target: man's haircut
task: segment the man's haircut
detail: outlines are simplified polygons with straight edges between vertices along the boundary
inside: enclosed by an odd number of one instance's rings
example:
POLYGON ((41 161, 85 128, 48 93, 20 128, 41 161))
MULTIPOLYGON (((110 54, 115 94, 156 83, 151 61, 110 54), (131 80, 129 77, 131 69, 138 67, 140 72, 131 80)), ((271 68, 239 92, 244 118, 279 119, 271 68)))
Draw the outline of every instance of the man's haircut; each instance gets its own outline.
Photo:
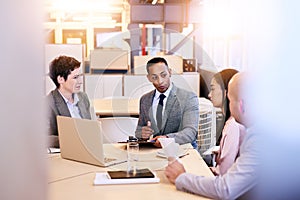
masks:
POLYGON ((151 59, 147 62, 146 66, 147 72, 148 74, 149 72, 149 67, 150 67, 155 64, 159 63, 163 63, 168 67, 167 61, 163 58, 161 57, 155 57, 151 59))
POLYGON ((52 61, 49 66, 49 75, 52 80, 55 84, 58 89, 59 85, 59 82, 58 84, 57 77, 59 76, 63 77, 65 81, 66 81, 69 74, 75 69, 79 68, 81 63, 79 61, 72 57, 66 56, 59 56, 52 61))

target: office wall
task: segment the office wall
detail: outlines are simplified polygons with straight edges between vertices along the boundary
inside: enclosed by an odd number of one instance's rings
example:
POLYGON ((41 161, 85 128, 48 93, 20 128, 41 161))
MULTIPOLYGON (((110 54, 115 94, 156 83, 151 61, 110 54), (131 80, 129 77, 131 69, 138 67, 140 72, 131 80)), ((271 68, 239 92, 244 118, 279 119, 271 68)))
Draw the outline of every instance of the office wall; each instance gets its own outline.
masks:
POLYGON ((87 94, 90 100, 100 98, 102 98, 114 96, 122 96, 123 79, 123 75, 106 75, 100 74, 90 75, 86 74, 85 77, 85 91, 87 94))
POLYGON ((46 133, 44 116, 45 116, 43 99, 44 87, 43 48, 43 29, 42 24, 43 16, 41 3, 43 1, 31 0, 26 1, 18 0, 2 2, 0 8, 0 22, 1 26, 0 39, 1 44, 0 49, 1 71, 0 75, 1 93, 0 103, 1 107, 0 118, 0 145, 1 149, 0 170, 0 200, 42 200, 47 198, 46 193, 47 182, 46 167, 46 133))
MULTIPOLYGON (((154 87, 151 82, 149 82, 146 76, 147 75, 125 75, 124 78, 124 96, 128 97, 139 98, 144 94, 154 89, 154 87)), ((171 80, 176 86, 193 92, 199 96, 199 74, 197 73, 192 73, 190 74, 174 74, 171 76, 171 80)))
MULTIPOLYGON (((154 89, 154 86, 150 83, 145 75, 107 75, 100 74, 102 75, 85 75, 85 91, 88 95, 91 100, 99 98, 111 97, 113 96, 118 97, 123 96, 133 98, 140 98, 144 94, 154 89)), ((198 73, 188 73, 184 74, 172 74, 171 79, 177 87, 180 87, 193 92, 199 96, 200 85, 199 84, 200 78, 198 73)))

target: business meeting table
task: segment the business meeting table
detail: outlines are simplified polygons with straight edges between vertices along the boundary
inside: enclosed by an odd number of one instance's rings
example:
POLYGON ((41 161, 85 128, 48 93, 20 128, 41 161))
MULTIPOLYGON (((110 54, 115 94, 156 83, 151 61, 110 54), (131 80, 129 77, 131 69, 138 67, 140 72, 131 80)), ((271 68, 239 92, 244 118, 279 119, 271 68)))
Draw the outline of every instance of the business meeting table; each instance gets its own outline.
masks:
MULTIPOLYGON (((140 147, 139 156, 139 160, 137 166, 143 168, 147 167, 153 171, 160 179, 159 183, 135 184, 105 185, 93 185, 96 173, 103 172, 110 170, 124 170, 127 166, 127 162, 108 167, 106 168, 65 159, 62 159, 59 153, 51 154, 46 155, 49 164, 48 191, 48 200, 75 200, 79 199, 92 200, 112 200, 116 199, 145 200, 164 199, 177 200, 207 199, 207 198, 184 192, 176 190, 175 185, 170 183, 164 174, 164 170, 168 162, 166 158, 159 156, 157 152, 162 150, 159 148, 140 147)), ((197 151, 190 146, 192 145, 185 145, 183 155, 180 159, 185 167, 187 172, 208 177, 213 175, 197 151)), ((124 148, 124 144, 111 144, 116 146, 116 148, 124 148)))

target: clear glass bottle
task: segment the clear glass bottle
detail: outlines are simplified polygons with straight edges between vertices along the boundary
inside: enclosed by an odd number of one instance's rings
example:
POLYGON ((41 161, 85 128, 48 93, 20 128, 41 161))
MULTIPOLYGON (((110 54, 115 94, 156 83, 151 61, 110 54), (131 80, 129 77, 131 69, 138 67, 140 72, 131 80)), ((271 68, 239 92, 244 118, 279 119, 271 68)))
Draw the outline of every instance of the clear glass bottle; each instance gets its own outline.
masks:
POLYGON ((128 165, 127 172, 132 174, 136 174, 137 166, 138 159, 139 147, 138 139, 132 136, 129 136, 129 138, 127 142, 127 161, 128 165))

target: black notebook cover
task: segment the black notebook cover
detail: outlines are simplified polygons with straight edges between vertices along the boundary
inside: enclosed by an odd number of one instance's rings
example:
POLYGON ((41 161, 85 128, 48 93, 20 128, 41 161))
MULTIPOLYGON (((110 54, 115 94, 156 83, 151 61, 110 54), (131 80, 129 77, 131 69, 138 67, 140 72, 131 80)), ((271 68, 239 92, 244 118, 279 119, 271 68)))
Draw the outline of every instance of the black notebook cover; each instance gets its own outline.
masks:
POLYGON ((153 173, 148 169, 137 169, 135 173, 124 171, 108 171, 108 173, 112 180, 113 179, 119 179, 136 178, 153 178, 155 177, 153 173))

